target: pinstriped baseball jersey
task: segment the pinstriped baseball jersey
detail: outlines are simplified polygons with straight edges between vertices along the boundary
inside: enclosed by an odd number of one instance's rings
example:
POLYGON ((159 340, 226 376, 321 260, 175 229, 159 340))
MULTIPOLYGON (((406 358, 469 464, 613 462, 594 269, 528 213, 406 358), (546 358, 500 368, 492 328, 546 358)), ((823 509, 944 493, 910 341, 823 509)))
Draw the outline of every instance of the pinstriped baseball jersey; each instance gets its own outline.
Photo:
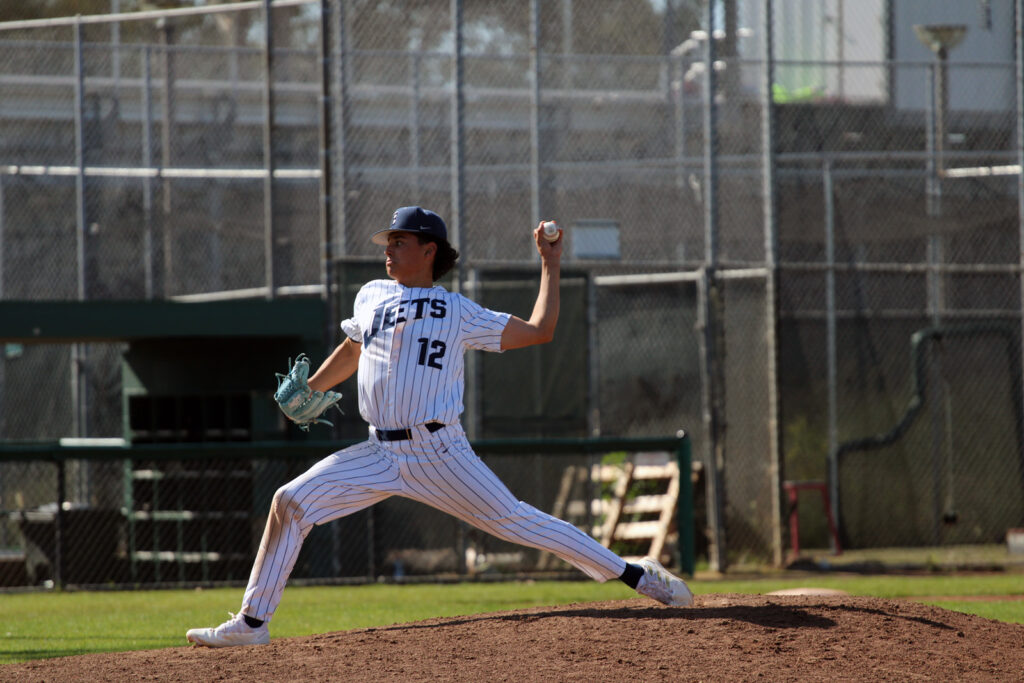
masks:
POLYGON ((500 352, 502 334, 510 314, 491 311, 457 293, 452 293, 439 286, 428 288, 411 288, 390 280, 375 280, 364 285, 356 296, 353 316, 341 323, 343 331, 362 346, 358 369, 358 396, 360 415, 372 426, 382 429, 400 429, 433 421, 449 424, 457 423, 463 409, 464 375, 464 350, 468 348, 500 352))

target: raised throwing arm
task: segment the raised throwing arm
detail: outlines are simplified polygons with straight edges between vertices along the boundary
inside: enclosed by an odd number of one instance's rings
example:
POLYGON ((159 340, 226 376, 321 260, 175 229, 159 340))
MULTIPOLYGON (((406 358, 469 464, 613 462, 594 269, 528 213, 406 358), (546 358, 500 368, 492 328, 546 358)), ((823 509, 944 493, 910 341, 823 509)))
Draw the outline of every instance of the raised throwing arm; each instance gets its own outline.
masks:
POLYGON ((553 339, 559 313, 560 297, 560 260, 562 252, 562 236, 553 242, 548 242, 542 235, 542 223, 534 230, 533 234, 538 251, 541 257, 541 278, 537 299, 529 320, 524 320, 515 316, 511 317, 502 334, 501 345, 503 350, 519 348, 548 342, 553 339))

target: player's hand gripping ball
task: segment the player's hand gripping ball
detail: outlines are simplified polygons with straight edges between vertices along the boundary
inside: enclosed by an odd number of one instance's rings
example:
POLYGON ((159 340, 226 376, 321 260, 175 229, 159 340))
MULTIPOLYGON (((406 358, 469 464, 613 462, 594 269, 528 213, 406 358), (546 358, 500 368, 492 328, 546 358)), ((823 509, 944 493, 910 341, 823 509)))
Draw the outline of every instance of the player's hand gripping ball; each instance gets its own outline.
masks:
POLYGON ((333 406, 341 399, 342 395, 333 391, 321 392, 312 390, 309 386, 307 380, 309 373, 309 361, 305 354, 300 354, 292 365, 289 359, 289 371, 287 375, 276 373, 278 385, 274 398, 283 413, 302 430, 308 431, 310 425, 317 423, 332 425, 329 421, 320 417, 324 411, 333 406))
POLYGON ((558 240, 560 235, 560 231, 555 221, 545 221, 542 225, 542 233, 545 240, 549 242, 554 242, 558 240))

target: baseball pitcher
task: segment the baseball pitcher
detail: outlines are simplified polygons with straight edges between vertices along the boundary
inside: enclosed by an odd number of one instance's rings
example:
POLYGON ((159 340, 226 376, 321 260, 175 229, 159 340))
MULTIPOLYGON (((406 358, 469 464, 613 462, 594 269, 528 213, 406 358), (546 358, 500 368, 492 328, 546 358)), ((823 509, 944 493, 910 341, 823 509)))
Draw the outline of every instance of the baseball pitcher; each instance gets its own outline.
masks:
POLYGON ((452 269, 459 253, 449 245, 445 221, 436 213, 415 206, 397 209, 389 227, 374 234, 372 240, 383 247, 388 278, 367 283, 356 296, 352 317, 342 322, 345 339, 311 377, 307 358, 300 357, 281 380, 275 398, 288 418, 307 428, 341 397, 330 389, 357 373, 359 412, 369 426, 369 440, 328 456, 275 493, 264 532, 239 613, 218 627, 187 630, 186 640, 202 646, 218 647, 269 643, 269 626, 304 539, 312 527, 356 512, 392 496, 403 496, 430 505, 504 540, 551 552, 599 582, 617 578, 644 595, 670 606, 690 606, 693 597, 686 584, 649 557, 637 564, 628 563, 584 532, 517 499, 473 451, 459 422, 463 406, 465 349, 499 352, 551 341, 559 313, 561 231, 544 236, 544 222, 532 233, 541 259, 541 279, 536 303, 528 320, 488 309, 433 283, 452 269))

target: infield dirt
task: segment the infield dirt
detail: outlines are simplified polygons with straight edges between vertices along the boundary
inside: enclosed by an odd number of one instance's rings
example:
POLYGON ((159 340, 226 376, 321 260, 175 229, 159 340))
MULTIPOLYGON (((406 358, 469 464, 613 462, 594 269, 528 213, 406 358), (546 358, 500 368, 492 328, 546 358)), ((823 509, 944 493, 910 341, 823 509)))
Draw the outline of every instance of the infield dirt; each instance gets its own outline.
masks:
POLYGON ((27 683, 38 681, 507 681, 753 681, 859 680, 874 681, 937 680, 1024 680, 1024 625, 1004 623, 908 601, 842 596, 774 596, 717 594, 698 596, 692 608, 666 608, 641 599, 540 608, 441 619, 298 638, 274 639, 266 646, 213 650, 188 647, 60 658, 0 667, 0 680, 27 683))

